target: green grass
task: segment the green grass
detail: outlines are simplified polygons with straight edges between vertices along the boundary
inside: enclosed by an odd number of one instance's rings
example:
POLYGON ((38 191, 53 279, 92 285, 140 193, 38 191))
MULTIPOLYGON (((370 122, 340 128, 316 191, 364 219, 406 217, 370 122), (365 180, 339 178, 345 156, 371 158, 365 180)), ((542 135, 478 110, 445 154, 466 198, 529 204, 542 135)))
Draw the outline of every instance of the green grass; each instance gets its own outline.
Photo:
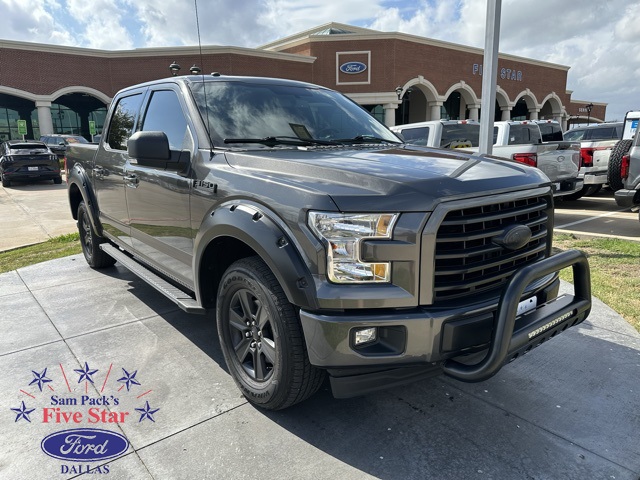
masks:
POLYGON ((79 253, 81 253, 81 247, 78 233, 73 233, 52 238, 48 241, 30 246, 18 248, 0 253, 0 273, 11 271, 19 268, 38 263, 79 253))
MULTIPOLYGON (((607 238, 578 238, 572 235, 558 234, 554 236, 554 248, 558 250, 565 250, 573 248, 581 250, 586 253, 590 263, 592 294, 601 300, 621 315, 635 328, 640 332, 640 276, 640 242, 636 242, 607 238)), ((572 283, 572 269, 566 269, 561 272, 561 278, 572 283)))

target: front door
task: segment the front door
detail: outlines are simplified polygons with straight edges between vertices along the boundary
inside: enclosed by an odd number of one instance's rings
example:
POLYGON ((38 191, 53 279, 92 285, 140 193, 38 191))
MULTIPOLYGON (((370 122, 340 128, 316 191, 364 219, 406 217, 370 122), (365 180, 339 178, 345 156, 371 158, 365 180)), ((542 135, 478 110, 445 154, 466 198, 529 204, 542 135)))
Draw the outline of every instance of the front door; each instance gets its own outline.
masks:
MULTIPOLYGON (((138 165, 136 159, 130 158, 126 165, 125 188, 134 250, 161 271, 189 286, 193 287, 192 260, 195 233, 191 230, 189 193, 192 181, 186 176, 187 172, 167 167, 154 167, 138 165)), ((189 156, 194 150, 194 142, 182 104, 179 92, 169 87, 159 86, 150 92, 149 99, 141 119, 139 131, 162 131, 167 135, 172 157, 189 156)), ((189 162, 179 162, 187 166, 189 162)))

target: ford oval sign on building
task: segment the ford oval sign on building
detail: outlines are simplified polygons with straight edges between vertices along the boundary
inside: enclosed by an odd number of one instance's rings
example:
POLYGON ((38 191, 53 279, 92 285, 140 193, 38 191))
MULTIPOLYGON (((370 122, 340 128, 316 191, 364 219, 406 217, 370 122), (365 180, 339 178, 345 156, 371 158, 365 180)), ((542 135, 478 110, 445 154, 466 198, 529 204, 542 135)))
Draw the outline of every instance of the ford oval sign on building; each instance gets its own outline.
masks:
POLYGON ((82 428, 60 431, 49 435, 42 440, 41 445, 43 452, 54 458, 66 461, 85 462, 95 462, 115 458, 125 453, 129 445, 128 441, 122 434, 106 430, 82 428))
POLYGON ((358 74, 363 72, 367 70, 367 65, 361 62, 348 62, 340 65, 340 71, 347 74, 358 74))

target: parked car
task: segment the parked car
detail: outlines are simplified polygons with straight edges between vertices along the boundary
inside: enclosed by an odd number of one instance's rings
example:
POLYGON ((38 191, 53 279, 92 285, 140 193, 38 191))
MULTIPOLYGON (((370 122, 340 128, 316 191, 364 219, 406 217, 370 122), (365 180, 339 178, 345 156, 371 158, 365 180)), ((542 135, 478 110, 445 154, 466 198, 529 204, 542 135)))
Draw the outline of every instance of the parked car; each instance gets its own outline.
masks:
POLYGON ((58 157, 59 159, 63 159, 66 154, 67 147, 69 144, 82 143, 90 143, 85 138, 79 135, 49 134, 51 135, 44 135, 40 137, 40 141, 44 142, 58 157))
POLYGON ((12 181, 51 180, 56 184, 62 183, 60 168, 58 158, 43 142, 37 141, 10 140, 5 142, 0 145, 0 175, 3 187, 9 187, 12 181))
POLYGON ((584 180, 584 186, 582 190, 565 198, 569 200, 576 200, 582 197, 597 194, 604 185, 609 183, 608 167, 610 156, 615 145, 622 138, 624 122, 610 122, 573 128, 564 133, 564 139, 568 141, 580 141, 580 164, 579 177, 584 180))
POLYGON ((583 253, 575 250, 552 255, 553 199, 549 179, 541 170, 519 163, 455 151, 406 145, 368 113, 339 93, 319 86, 282 79, 184 75, 133 86, 116 93, 107 116, 104 134, 99 145, 70 145, 67 156, 70 208, 78 224, 84 256, 91 268, 105 268, 119 262, 186 311, 210 316, 216 323, 221 350, 232 378, 249 401, 266 409, 282 409, 307 398, 320 388, 327 373, 335 397, 360 395, 443 372, 463 382, 490 379, 501 367, 587 318, 591 305, 588 261, 583 253), (558 269, 574 268, 574 295, 559 295, 558 269))
POLYGON ((622 207, 631 207, 634 211, 640 209, 640 136, 634 133, 632 140, 622 140, 631 143, 628 153, 622 155, 620 163, 620 167, 619 175, 622 184, 622 188, 615 191, 615 199, 617 204, 622 207))

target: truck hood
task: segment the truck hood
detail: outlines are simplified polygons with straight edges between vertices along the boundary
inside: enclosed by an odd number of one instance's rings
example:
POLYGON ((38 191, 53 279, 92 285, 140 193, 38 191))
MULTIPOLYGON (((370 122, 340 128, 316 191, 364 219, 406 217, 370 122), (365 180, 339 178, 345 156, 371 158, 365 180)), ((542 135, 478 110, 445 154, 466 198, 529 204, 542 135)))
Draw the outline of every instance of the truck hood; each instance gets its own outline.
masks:
POLYGON ((370 211, 377 210, 394 211, 429 211, 444 198, 448 200, 537 187, 549 184, 549 180, 540 170, 515 162, 498 158, 473 155, 447 150, 400 145, 380 147, 344 148, 274 149, 259 151, 226 152, 227 161, 232 168, 252 170, 251 176, 262 176, 270 181, 329 195, 341 211, 370 211))

